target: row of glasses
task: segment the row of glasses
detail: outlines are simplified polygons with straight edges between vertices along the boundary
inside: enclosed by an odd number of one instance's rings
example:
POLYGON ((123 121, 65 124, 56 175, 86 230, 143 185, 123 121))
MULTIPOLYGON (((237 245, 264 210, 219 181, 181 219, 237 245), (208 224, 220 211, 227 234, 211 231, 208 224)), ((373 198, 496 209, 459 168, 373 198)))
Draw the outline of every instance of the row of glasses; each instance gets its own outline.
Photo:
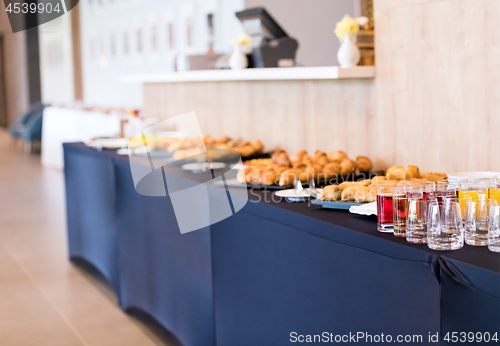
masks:
POLYGON ((431 249, 440 250, 452 250, 462 248, 465 242, 470 245, 481 246, 487 245, 491 251, 500 251, 500 212, 497 201, 491 193, 491 186, 500 188, 500 179, 498 179, 499 185, 491 185, 494 183, 475 180, 457 184, 441 181, 437 183, 420 181, 403 184, 384 184, 377 186, 377 209, 378 221, 377 228, 379 232, 392 233, 398 237, 405 237, 408 242, 420 244, 427 243, 431 249))

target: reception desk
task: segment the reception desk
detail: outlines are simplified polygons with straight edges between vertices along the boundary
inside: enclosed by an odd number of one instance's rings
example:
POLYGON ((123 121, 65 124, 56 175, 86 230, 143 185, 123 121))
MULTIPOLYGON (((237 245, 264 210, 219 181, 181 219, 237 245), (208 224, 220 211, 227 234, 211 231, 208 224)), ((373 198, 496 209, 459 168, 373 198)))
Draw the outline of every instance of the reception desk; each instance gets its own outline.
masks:
MULTIPOLYGON (((425 245, 408 244, 404 239, 376 232, 376 218, 354 215, 344 211, 324 210, 319 206, 275 200, 269 191, 252 191, 246 206, 233 216, 203 229, 185 234, 180 233, 170 197, 143 197, 135 191, 128 158, 110 150, 97 151, 80 143, 64 144, 70 258, 86 260, 100 270, 116 291, 120 305, 124 310, 138 308, 148 313, 187 345, 291 345, 290 334, 314 335, 326 332, 338 335, 361 332, 373 335, 422 335, 425 341, 429 334, 463 331, 500 333, 500 256, 482 247, 465 246, 462 250, 441 252, 429 250, 425 245)), ((193 173, 189 179, 199 179, 193 173)))

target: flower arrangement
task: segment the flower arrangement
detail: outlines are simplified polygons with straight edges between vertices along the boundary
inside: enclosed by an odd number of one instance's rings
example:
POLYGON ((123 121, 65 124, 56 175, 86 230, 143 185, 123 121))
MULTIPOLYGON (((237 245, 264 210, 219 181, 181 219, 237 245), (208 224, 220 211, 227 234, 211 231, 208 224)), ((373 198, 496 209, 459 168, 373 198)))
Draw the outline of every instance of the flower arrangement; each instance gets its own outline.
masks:
POLYGON ((238 39, 233 39, 231 40, 231 44, 234 45, 244 46, 246 51, 250 51, 251 47, 251 38, 248 34, 244 33, 237 38, 238 39))
POLYGON ((343 40, 345 35, 348 34, 357 34, 359 31, 360 24, 358 20, 353 18, 348 15, 345 15, 341 21, 337 23, 334 32, 339 39, 343 40))

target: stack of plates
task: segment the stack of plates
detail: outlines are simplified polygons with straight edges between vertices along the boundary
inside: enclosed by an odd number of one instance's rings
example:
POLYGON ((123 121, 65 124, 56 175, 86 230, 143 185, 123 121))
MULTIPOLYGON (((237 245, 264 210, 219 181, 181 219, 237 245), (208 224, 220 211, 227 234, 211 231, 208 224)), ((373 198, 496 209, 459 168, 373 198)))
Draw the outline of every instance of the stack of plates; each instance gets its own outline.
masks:
POLYGON ((466 180, 468 178, 493 178, 496 176, 500 175, 500 173, 498 172, 476 171, 472 171, 474 172, 462 172, 452 173, 448 174, 448 180, 449 182, 458 183, 458 182, 466 180))

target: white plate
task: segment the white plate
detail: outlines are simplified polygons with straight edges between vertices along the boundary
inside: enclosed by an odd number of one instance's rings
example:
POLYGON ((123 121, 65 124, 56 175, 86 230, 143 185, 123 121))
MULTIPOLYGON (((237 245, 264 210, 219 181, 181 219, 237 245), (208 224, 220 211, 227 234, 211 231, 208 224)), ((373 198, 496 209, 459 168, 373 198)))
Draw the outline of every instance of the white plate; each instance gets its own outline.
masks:
MULTIPOLYGON (((298 191, 294 189, 285 189, 287 190, 283 190, 275 192, 275 195, 279 197, 283 197, 287 199, 288 201, 297 202, 305 201, 306 199, 311 198, 310 194, 308 189, 305 189, 298 191)), ((323 189, 317 189, 319 193, 323 189)))
POLYGON ((448 180, 451 181, 460 181, 464 180, 468 178, 492 178, 498 175, 500 175, 500 173, 496 172, 480 171, 473 171, 469 172, 460 172, 448 174, 448 180))
POLYGON ((91 147, 97 148, 114 149, 127 148, 129 140, 126 138, 116 138, 110 139, 112 138, 108 139, 96 139, 91 141, 87 143, 86 144, 91 147))
POLYGON ((213 162, 210 164, 207 162, 204 162, 200 163, 195 163, 183 164, 182 169, 191 171, 194 173, 199 173, 204 172, 209 169, 215 169, 213 170, 220 169, 226 167, 226 164, 221 162, 213 162))

